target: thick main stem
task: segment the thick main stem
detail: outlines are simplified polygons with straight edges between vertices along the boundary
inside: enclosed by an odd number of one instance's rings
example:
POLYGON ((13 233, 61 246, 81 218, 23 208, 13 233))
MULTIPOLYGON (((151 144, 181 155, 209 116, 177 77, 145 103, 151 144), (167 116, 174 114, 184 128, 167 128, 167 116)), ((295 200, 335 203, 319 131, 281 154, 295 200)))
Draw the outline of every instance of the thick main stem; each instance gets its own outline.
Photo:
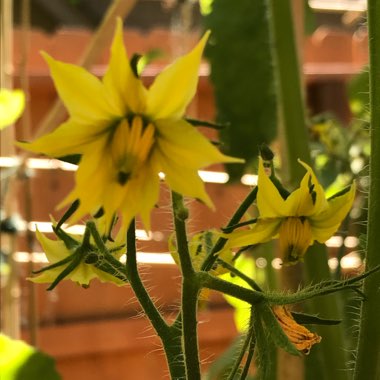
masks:
POLYGON ((192 263, 187 240, 186 226, 185 222, 188 216, 188 212, 184 205, 182 196, 178 193, 172 192, 172 202, 174 222, 177 242, 177 247, 182 275, 182 299, 181 306, 182 326, 183 344, 186 373, 187 379, 200 380, 200 365, 198 345, 197 322, 197 311, 198 295, 200 288, 192 263))
MULTIPOLYGON (((379 248, 380 244, 380 201, 379 197, 380 191, 380 51, 379 47, 380 39, 380 0, 368 0, 368 19, 370 62, 370 82, 371 140, 370 175, 370 188, 368 202, 368 223, 367 236, 366 269, 369 270, 380 264, 379 248)), ((380 326, 379 322, 380 310, 380 273, 375 273, 364 280, 364 290, 367 300, 362 304, 360 324, 360 330, 354 379, 356 380, 380 378, 380 326)))
MULTIPOLYGON (((305 109, 302 84, 293 23, 291 4, 290 0, 269 0, 272 26, 272 34, 274 47, 273 52, 277 71, 278 89, 282 120, 282 137, 285 143, 285 157, 288 164, 288 183, 294 186, 298 184, 304 174, 304 169, 297 162, 298 158, 311 163, 306 126, 305 109)), ((326 373, 336 380, 342 380, 347 379, 347 372, 343 370, 346 365, 342 327, 334 327, 340 329, 339 333, 333 333, 331 329, 324 331, 324 342, 333 342, 338 349, 332 351, 327 343, 322 343, 321 348, 324 359, 326 373)), ((322 254, 307 254, 305 258, 306 270, 309 280, 321 281, 330 277, 326 251, 322 254)), ((338 297, 334 296, 320 302, 317 298, 312 300, 313 308, 322 315, 329 315, 332 311, 337 311, 338 297)), ((299 284, 292 284, 293 273, 289 272, 283 276, 283 281, 290 287, 297 288, 299 284)), ((320 250, 325 249, 321 246, 320 250)))
POLYGON ((153 327, 156 331, 162 342, 166 355, 169 369, 172 379, 183 379, 185 375, 182 357, 181 340, 179 335, 167 325, 165 321, 151 299, 139 275, 137 264, 136 249, 135 220, 133 220, 130 225, 127 234, 127 250, 126 271, 127 277, 134 292, 144 312, 149 319, 153 327))

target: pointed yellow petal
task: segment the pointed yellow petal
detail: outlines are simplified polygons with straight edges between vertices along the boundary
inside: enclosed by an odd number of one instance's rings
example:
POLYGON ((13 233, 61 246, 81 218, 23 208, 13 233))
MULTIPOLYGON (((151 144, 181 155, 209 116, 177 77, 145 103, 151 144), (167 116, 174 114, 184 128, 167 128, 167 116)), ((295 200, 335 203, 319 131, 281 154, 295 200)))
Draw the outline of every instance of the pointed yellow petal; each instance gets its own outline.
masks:
POLYGON ((348 191, 342 195, 334 197, 328 200, 328 207, 322 212, 309 218, 314 239, 322 243, 329 239, 337 230, 343 220, 351 209, 355 197, 356 187, 355 181, 348 191))
POLYGON ((291 211, 291 215, 298 216, 310 216, 320 212, 327 207, 327 203, 324 191, 322 187, 319 183, 311 167, 299 159, 299 162, 307 171, 302 180, 299 189, 293 191, 286 201, 290 205, 288 206, 291 211))
POLYGON ((148 91, 147 109, 146 113, 154 119, 175 118, 182 118, 186 108, 194 96, 196 90, 198 79, 198 73, 203 51, 210 34, 208 31, 192 51, 186 55, 179 58, 159 74, 148 91))
POLYGON ((234 248, 257 244, 266 242, 270 240, 276 236, 278 232, 282 219, 263 219, 259 218, 257 222, 255 223, 251 229, 245 230, 235 231, 229 234, 225 234, 222 236, 228 239, 224 249, 230 248, 234 248))
POLYGON ((36 230, 36 236, 50 264, 57 262, 65 258, 71 254, 71 253, 65 246, 63 241, 59 240, 52 240, 48 238, 37 229, 36 230))
POLYGON ((30 143, 18 142, 14 143, 18 146, 24 149, 37 153, 42 153, 52 157, 60 157, 73 154, 81 154, 86 149, 86 145, 91 143, 95 140, 98 139, 100 134, 101 134, 109 128, 108 121, 104 125, 100 122, 96 124, 83 124, 72 118, 65 122, 52 132, 30 143))
POLYGON ((94 213, 101 207, 107 184, 111 181, 110 176, 112 173, 110 163, 110 158, 105 153, 105 148, 107 140, 107 136, 89 145, 82 157, 75 177, 76 181, 75 188, 58 206, 59 209, 77 199, 81 200, 79 206, 75 213, 69 218, 69 223, 74 223, 84 216, 89 213, 94 213))
POLYGON ((140 214, 146 230, 150 230, 150 215, 151 211, 157 202, 159 194, 159 179, 157 170, 149 161, 141 168, 138 176, 127 183, 127 191, 124 196, 123 202, 121 206, 121 212, 123 216, 122 224, 127 229, 131 221, 136 215, 140 214))
POLYGON ((261 218, 273 218, 289 216, 289 208, 282 197, 279 192, 266 173, 264 168, 262 159, 259 157, 258 184, 257 205, 261 218))
POLYGON ((97 278, 97 275, 93 269, 96 268, 92 265, 88 265, 84 263, 80 263, 65 279, 70 279, 71 281, 79 283, 81 285, 89 285, 90 281, 95 278, 97 278))
POLYGON ((56 88, 60 97, 71 115, 75 117, 78 121, 85 123, 96 123, 100 121, 112 120, 118 117, 123 116, 116 107, 113 107, 108 101, 106 91, 102 82, 83 68, 78 66, 61 62, 55 60, 46 53, 42 53, 49 66, 56 88))
POLYGON ((197 170, 184 166, 182 161, 178 161, 176 157, 170 157, 165 154, 167 153, 157 149, 154 153, 152 160, 157 161, 165 174, 165 180, 171 189, 183 195, 198 199, 205 203, 209 207, 213 209, 214 207, 212 202, 205 190, 204 184, 198 174, 197 170))
POLYGON ((123 37, 123 25, 122 20, 118 18, 114 37, 111 49, 111 55, 109 65, 106 73, 103 78, 103 82, 109 95, 111 101, 117 108, 121 114, 125 114, 129 112, 138 113, 142 113, 145 107, 147 92, 140 79, 136 78, 131 69, 124 44, 123 37))
POLYGON ((155 123, 158 131, 157 142, 159 149, 174 160, 181 162, 183 166, 195 169, 199 169, 215 163, 223 162, 238 163, 244 162, 244 160, 224 155, 204 136, 199 131, 184 120, 160 120, 155 123))
POLYGON ((47 270, 37 275, 32 277, 29 277, 26 279, 35 283, 50 283, 54 282, 54 281, 62 271, 64 267, 57 267, 59 268, 55 268, 47 270))

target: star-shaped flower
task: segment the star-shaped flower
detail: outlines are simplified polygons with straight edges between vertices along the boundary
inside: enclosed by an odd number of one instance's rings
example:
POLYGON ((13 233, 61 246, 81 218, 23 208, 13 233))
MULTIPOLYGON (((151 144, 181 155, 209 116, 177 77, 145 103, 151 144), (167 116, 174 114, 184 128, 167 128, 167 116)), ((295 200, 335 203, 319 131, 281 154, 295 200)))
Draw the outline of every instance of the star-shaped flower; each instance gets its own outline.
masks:
POLYGON ((79 199, 80 205, 69 221, 74 222, 89 213, 93 214, 102 206, 109 226, 114 215, 120 212, 125 229, 133 218, 139 214, 148 230, 150 225, 150 212, 158 200, 159 188, 159 173, 164 172, 166 184, 174 191, 200 200, 212 208, 212 203, 198 174, 200 168, 220 162, 243 162, 241 160, 224 155, 183 118, 186 109, 195 94, 202 53, 209 36, 208 31, 191 52, 179 58, 159 74, 148 90, 132 70, 123 41, 122 22, 119 18, 112 46, 109 66, 102 81, 80 67, 57 61, 44 53, 44 57, 49 65, 56 88, 70 115, 69 119, 52 132, 31 143, 18 143, 25 149, 55 157, 80 154, 81 158, 76 175, 76 186, 59 206, 59 208, 79 199))
POLYGON ((123 266, 118 259, 124 252, 124 245, 119 242, 114 242, 101 237, 95 223, 91 221, 86 223, 86 228, 83 236, 70 235, 61 229, 54 227, 53 229, 58 238, 57 240, 50 239, 37 229, 36 236, 47 258, 49 265, 33 272, 35 276, 28 279, 36 283, 50 283, 48 290, 52 290, 60 281, 69 279, 83 286, 88 286, 91 280, 96 278, 102 282, 112 282, 119 286, 127 284, 127 280, 123 266))
POLYGON ((267 175, 261 157, 259 161, 257 204, 259 217, 251 229, 247 230, 236 231, 225 235, 229 240, 224 248, 241 247, 262 243, 278 237, 279 239, 282 258, 284 264, 294 264, 301 260, 309 246, 315 241, 323 243, 329 239, 337 230, 351 208, 355 195, 355 183, 342 191, 327 199, 323 190, 310 166, 301 161, 300 163, 307 171, 300 183, 300 187, 286 196, 282 194, 267 175))

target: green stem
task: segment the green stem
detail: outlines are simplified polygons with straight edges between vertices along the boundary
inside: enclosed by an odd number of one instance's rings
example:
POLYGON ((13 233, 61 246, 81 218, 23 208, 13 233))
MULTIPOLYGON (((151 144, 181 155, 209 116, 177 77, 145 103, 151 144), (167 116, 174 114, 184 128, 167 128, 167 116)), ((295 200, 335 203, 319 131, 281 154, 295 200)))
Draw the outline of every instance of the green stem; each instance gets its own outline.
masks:
POLYGON ((184 379, 185 374, 182 357, 181 339, 177 332, 169 327, 155 306, 140 278, 137 265, 136 250, 135 221, 133 220, 130 225, 127 234, 127 252, 126 271, 128 279, 135 294, 146 315, 149 319, 153 327, 162 341, 166 355, 169 369, 172 379, 184 379))
MULTIPOLYGON (((294 25, 290 0, 269 0, 272 24, 273 40, 275 47, 273 51, 278 75, 279 91, 279 98, 281 106, 282 122, 282 137, 285 141, 285 151, 284 160, 288 165, 287 171, 288 181, 291 186, 297 186, 304 174, 304 169, 297 162, 298 157, 306 162, 311 163, 306 125, 304 97, 299 60, 297 53, 294 25)), ((348 378, 348 374, 344 369, 346 365, 346 358, 343 350, 333 350, 327 342, 334 342, 334 347, 344 347, 344 335, 343 326, 338 326, 333 329, 326 329, 323 333, 323 342, 321 346, 325 370, 329 377, 339 380, 344 380, 348 378), (335 329, 340 331, 332 331, 335 329)), ((309 252, 305 258, 305 264, 308 280, 316 282, 327 279, 331 277, 328 265, 326 251, 319 254, 309 252)), ((322 315, 328 315, 332 312, 338 312, 339 299, 338 295, 331 297, 312 300, 312 308, 322 315)), ((283 279, 289 287, 297 288, 299 284, 294 284, 291 273, 285 274, 283 279)))
POLYGON ((173 219, 175 228, 176 237, 178 254, 179 254, 180 264, 183 277, 193 276, 194 271, 188 246, 186 227, 185 221, 188 216, 188 211, 185 207, 183 201, 183 197, 179 194, 175 192, 172 192, 173 219))
MULTIPOLYGON (((226 227, 227 229, 232 226, 237 225, 245 213, 255 200, 257 195, 258 188, 256 187, 251 190, 251 191, 239 207, 231 218, 226 227)), ((226 243, 228 239, 224 238, 219 238, 215 245, 209 254, 206 258, 203 264, 201 269, 205 271, 209 271, 217 259, 216 253, 222 249, 226 243)))
POLYGON ((206 272, 197 272, 196 276, 198 280, 202 285, 204 287, 218 291, 244 301, 252 305, 257 304, 265 300, 266 300, 266 296, 263 292, 259 292, 254 290, 248 289, 213 276, 206 272))
POLYGON ((197 310, 199 287, 196 281, 194 281, 194 276, 189 277, 183 277, 182 290, 182 321, 183 341, 184 355, 187 379, 201 380, 198 344, 197 323, 197 310))
MULTIPOLYGON (((348 378, 347 369, 347 351, 344 344, 344 332, 343 323, 339 326, 330 327, 318 325, 315 329, 319 335, 323 337, 323 341, 327 342, 327 339, 335 344, 329 344, 322 342, 319 348, 323 357, 323 365, 321 369, 327 379, 330 375, 336 380, 344 380, 348 378)), ((317 283, 327 279, 332 278, 328 262, 328 254, 326 246, 321 244, 315 243, 308 251, 305 258, 305 263, 307 275, 307 281, 310 283, 317 283)), ((316 313, 327 318, 332 318, 341 319, 342 311, 342 299, 338 294, 333 296, 316 298, 311 299, 309 305, 311 313, 316 313)))
POLYGON ((187 379, 201 380, 201 377, 198 345, 197 322, 197 312, 198 296, 200 289, 200 284, 196 278, 196 274, 193 267, 187 241, 186 223, 185 222, 188 216, 188 210, 185 208, 182 195, 172 191, 173 216, 176 235, 177 247, 182 275, 182 299, 181 306, 182 330, 184 357, 187 379))
POLYGON ((269 3, 272 26, 272 34, 274 46, 273 52, 277 71, 278 91, 280 105, 283 125, 283 137, 286 142, 285 146, 287 159, 289 163, 288 171, 289 181, 290 184, 298 184, 299 179, 303 177, 304 171, 303 167, 297 163, 298 157, 310 164, 310 154, 308 146, 308 140, 304 107, 304 100, 301 82, 299 59, 297 54, 297 50, 291 4, 290 0, 270 0, 269 3))
POLYGON ((218 263, 220 263, 223 267, 227 269, 233 274, 234 274, 239 277, 243 280, 253 289, 257 291, 262 292, 263 291, 257 283, 252 279, 233 266, 224 261, 220 259, 218 259, 218 263))
POLYGON ((169 331, 169 327, 154 304, 140 278, 137 265, 136 248, 135 225, 135 221, 133 220, 130 225, 127 234, 127 252, 126 269, 127 277, 135 294, 145 313, 150 320, 157 333, 161 337, 166 337, 169 331))
MULTIPOLYGON (((368 0, 368 21, 370 62, 369 73, 370 82, 371 138, 370 177, 370 188, 368 202, 368 221, 367 238, 366 267, 368 271, 380 263, 379 249, 380 245, 380 203, 379 199, 380 189, 380 51, 379 47, 380 39, 380 0, 368 0)), ((380 311, 379 293, 380 273, 376 273, 364 280, 364 290, 367 300, 362 304, 360 324, 360 329, 354 380, 380 378, 380 325, 379 321, 380 311)))

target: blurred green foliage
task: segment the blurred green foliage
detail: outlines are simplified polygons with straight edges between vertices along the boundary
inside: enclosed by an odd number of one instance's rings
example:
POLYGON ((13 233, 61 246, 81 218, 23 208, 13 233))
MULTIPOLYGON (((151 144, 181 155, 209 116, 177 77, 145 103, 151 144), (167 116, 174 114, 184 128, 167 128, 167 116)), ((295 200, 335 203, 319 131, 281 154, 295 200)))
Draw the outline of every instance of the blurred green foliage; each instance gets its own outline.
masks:
POLYGON ((47 355, 37 350, 31 346, 20 340, 15 340, 1 334, 0 337, 0 368, 1 380, 60 380, 61 378, 55 368, 54 359, 47 355))
POLYGON ((258 146, 263 143, 269 143, 276 137, 277 109, 274 87, 274 73, 272 65, 271 46, 266 4, 265 0, 241 0, 237 2, 226 0, 214 0, 209 8, 209 13, 204 18, 205 27, 212 30, 210 42, 206 51, 206 55, 210 62, 211 72, 210 76, 214 87, 217 110, 217 121, 223 123, 230 123, 228 127, 221 131, 220 137, 228 154, 246 159, 246 166, 238 165, 228 165, 227 169, 232 180, 240 180, 241 176, 258 156, 258 146))

